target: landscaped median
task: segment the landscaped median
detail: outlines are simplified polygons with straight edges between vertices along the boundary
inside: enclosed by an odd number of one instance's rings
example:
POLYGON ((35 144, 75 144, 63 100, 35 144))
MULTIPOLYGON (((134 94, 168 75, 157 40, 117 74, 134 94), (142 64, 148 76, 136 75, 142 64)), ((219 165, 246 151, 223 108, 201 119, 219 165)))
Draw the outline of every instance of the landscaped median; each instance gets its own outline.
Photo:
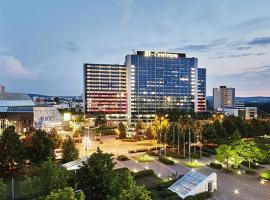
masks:
POLYGON ((260 173, 260 178, 263 180, 270 181, 270 169, 266 170, 265 170, 260 173))
POLYGON ((197 160, 193 160, 191 161, 185 162, 184 165, 191 168, 198 168, 203 166, 205 165, 197 160))

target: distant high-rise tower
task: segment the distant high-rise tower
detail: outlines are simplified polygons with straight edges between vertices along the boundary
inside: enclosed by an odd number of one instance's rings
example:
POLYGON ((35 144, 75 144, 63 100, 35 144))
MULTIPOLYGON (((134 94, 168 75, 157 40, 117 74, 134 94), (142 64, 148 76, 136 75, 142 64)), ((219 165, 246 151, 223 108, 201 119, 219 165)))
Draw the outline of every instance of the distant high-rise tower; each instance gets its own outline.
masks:
POLYGON ((234 107, 235 105, 235 88, 228 88, 225 86, 220 86, 220 88, 213 88, 213 107, 216 111, 219 108, 234 107))
POLYGON ((198 103, 198 110, 196 111, 201 112, 205 112, 206 110, 206 69, 204 68, 198 68, 198 101, 197 99, 198 103))

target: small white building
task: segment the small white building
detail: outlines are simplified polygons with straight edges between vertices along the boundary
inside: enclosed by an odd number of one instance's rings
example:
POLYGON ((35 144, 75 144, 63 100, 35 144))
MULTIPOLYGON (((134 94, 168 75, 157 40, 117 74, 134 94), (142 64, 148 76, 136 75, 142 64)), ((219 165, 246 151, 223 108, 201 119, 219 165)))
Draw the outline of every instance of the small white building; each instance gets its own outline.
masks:
POLYGON ((205 175, 197 171, 193 170, 192 170, 186 174, 167 189, 171 190, 171 191, 176 193, 183 199, 184 199, 189 196, 193 196, 200 193, 207 192, 215 192, 217 189, 217 174, 213 172, 208 176, 205 175))

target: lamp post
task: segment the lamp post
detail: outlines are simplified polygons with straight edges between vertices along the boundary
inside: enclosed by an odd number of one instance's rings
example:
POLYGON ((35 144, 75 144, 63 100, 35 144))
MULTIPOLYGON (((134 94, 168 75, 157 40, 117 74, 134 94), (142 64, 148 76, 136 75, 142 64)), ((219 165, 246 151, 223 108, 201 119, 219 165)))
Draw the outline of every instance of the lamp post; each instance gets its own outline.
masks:
POLYGON ((188 119, 189 131, 189 140, 188 144, 189 148, 189 161, 191 161, 191 144, 190 146, 191 141, 191 137, 190 124, 190 117, 192 116, 188 115, 189 121, 188 119))

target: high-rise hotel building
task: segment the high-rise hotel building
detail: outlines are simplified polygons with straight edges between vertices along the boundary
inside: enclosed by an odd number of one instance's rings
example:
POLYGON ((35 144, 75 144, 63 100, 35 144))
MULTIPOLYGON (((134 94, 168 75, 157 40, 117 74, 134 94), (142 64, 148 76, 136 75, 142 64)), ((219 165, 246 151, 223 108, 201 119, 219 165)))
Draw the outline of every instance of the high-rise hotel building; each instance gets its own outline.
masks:
POLYGON ((84 108, 86 114, 92 114, 92 115, 101 113, 106 115, 107 119, 116 120, 126 120, 127 108, 127 101, 126 68, 124 65, 104 64, 84 64, 84 108))
POLYGON ((131 55, 126 55, 125 64, 127 68, 128 118, 132 121, 142 120, 147 121, 153 118, 158 111, 158 110, 185 109, 183 110, 205 111, 205 69, 198 69, 198 59, 193 57, 188 59, 185 54, 179 53, 160 52, 142 51, 138 51, 131 55))
POLYGON ((213 106, 215 110, 218 110, 220 108, 230 107, 234 107, 235 105, 235 88, 229 88, 225 86, 221 86, 218 88, 213 88, 213 106))

